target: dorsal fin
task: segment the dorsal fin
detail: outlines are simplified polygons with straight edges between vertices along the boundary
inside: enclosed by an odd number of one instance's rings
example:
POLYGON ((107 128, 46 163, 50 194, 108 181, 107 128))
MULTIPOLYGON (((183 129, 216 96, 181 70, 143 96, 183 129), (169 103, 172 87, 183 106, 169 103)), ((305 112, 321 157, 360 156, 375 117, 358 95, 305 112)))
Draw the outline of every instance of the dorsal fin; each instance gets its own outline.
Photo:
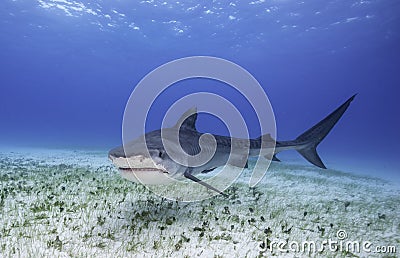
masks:
POLYGON ((188 130, 192 130, 196 131, 197 110, 197 108, 196 107, 192 107, 183 114, 178 120, 174 127, 179 129, 180 128, 188 130))
POLYGON ((274 140, 271 136, 271 135, 272 134, 269 133, 265 134, 256 138, 256 140, 262 140, 260 139, 264 138, 264 141, 269 141, 273 142, 274 140))

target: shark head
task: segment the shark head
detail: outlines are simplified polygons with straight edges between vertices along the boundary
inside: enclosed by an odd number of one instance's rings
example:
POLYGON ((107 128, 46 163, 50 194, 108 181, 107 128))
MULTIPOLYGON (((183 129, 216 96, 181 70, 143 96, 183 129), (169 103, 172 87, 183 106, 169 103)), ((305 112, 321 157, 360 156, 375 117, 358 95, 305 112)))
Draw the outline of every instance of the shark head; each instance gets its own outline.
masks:
POLYGON ((161 130, 157 130, 146 134, 128 143, 124 146, 117 147, 109 151, 109 158, 119 170, 122 177, 128 180, 145 184, 153 185, 154 184, 166 184, 174 182, 173 177, 176 173, 182 169, 182 166, 176 163, 169 157, 164 148, 161 138, 161 130))
POLYGON ((123 178, 132 181, 150 185, 165 184, 173 183, 176 179, 175 175, 182 175, 186 167, 179 164, 169 157, 163 143, 168 142, 168 146, 173 150, 180 150, 179 142, 169 141, 169 136, 174 135, 182 129, 186 129, 190 132, 194 132, 197 115, 197 110, 193 108, 183 114, 174 127, 152 131, 141 136, 123 145, 110 150, 108 156, 111 161, 119 170, 123 178))

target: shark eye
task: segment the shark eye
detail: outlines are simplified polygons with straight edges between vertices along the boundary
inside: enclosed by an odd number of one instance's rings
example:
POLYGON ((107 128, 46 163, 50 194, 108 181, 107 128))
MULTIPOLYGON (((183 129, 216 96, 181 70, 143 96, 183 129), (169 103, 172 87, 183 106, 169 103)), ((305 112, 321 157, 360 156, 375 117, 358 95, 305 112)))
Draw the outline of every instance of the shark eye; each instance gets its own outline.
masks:
POLYGON ((160 158, 164 158, 165 154, 164 151, 159 151, 158 156, 160 158))

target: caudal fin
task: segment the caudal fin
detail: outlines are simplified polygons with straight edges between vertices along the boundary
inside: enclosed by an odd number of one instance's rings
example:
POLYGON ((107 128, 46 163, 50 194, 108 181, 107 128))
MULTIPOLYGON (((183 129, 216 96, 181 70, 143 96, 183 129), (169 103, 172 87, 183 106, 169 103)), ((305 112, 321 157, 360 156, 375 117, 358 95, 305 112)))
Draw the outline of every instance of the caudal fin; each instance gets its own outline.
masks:
POLYGON ((356 94, 351 97, 343 104, 330 114, 311 128, 296 138, 295 143, 306 147, 297 149, 300 154, 311 163, 321 168, 326 169, 326 167, 323 163, 317 152, 316 148, 318 145, 326 136, 342 116, 349 106, 357 94, 356 94))

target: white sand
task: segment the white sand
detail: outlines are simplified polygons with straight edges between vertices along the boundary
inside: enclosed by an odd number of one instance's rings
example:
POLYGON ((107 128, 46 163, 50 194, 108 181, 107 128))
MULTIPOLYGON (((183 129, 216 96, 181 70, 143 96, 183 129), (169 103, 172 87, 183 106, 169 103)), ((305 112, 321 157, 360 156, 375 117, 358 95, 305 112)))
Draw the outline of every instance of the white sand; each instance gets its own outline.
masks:
MULTIPOLYGON (((370 241, 372 251, 377 246, 394 246, 400 253, 400 192, 397 186, 381 179, 367 177, 331 170, 322 170, 309 166, 281 164, 273 164, 264 180, 253 190, 246 184, 251 170, 246 171, 239 181, 226 191, 230 198, 217 197, 197 203, 177 203, 160 198, 142 186, 121 179, 116 170, 108 161, 106 151, 84 151, 24 149, 9 151, 3 149, 0 156, 0 257, 131 257, 135 256, 158 257, 162 256, 173 257, 189 256, 212 257, 242 257, 271 256, 271 249, 261 253, 259 248, 263 241, 296 241, 301 245, 303 240, 313 241, 319 246, 325 240, 338 240, 336 234, 338 230, 345 230, 348 237, 341 242, 352 241, 370 241)), ((295 256, 338 257, 346 256, 346 250, 332 251, 327 247, 321 252, 282 252, 273 249, 273 255, 291 257, 295 256)), ((365 250, 355 251, 350 248, 348 255, 381 257, 376 253, 369 253, 365 250)), ((169 190, 180 191, 172 186, 169 190)), ((393 257, 397 254, 385 254, 393 257)))

